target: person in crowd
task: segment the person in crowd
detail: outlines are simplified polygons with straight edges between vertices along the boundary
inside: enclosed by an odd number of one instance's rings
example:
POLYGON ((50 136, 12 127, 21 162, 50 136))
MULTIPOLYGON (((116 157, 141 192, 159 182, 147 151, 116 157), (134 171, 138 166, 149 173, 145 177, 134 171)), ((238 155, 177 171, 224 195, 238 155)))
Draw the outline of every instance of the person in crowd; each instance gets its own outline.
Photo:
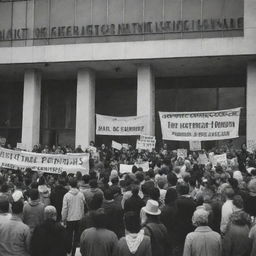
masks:
POLYGON ((223 240, 223 256, 230 256, 228 255, 236 256, 241 256, 239 255, 248 256, 250 255, 251 247, 251 241, 249 237, 249 233, 251 224, 251 220, 249 215, 242 210, 237 210, 230 215, 229 222, 223 240))
POLYGON ((61 221, 61 213, 63 204, 63 200, 64 196, 68 191, 65 187, 66 183, 64 178, 59 177, 54 188, 51 192, 50 197, 51 205, 52 205, 56 208, 57 212, 57 221, 61 221))
POLYGON ((252 245, 250 256, 252 256, 256 255, 256 224, 254 223, 249 233, 249 237, 251 241, 252 245))
POLYGON ((30 248, 31 256, 66 256, 68 248, 67 234, 65 229, 57 220, 57 209, 53 206, 46 206, 44 210, 44 222, 36 227, 31 238, 31 243, 30 248))
POLYGON ((229 219, 234 210, 233 200, 234 194, 234 189, 233 191, 232 187, 229 186, 224 189, 225 202, 222 207, 221 215, 221 219, 220 230, 222 234, 225 234, 227 226, 229 222, 229 219))
POLYGON ((0 211, 5 213, 4 217, 0 215, 0 255, 7 256, 29 256, 30 240, 30 229, 27 225, 22 222, 23 204, 22 200, 18 200, 17 202, 13 202, 11 207, 12 213, 11 217, 5 215, 9 209, 9 202, 6 200, 0 201, 0 211))
POLYGON ((137 185, 133 185, 132 188, 132 196, 125 201, 124 206, 124 211, 127 212, 132 211, 136 213, 137 213, 138 217, 140 214, 141 208, 145 206, 145 202, 140 198, 139 193, 139 186, 137 185))
POLYGON ((194 232, 189 233, 186 237, 184 248, 183 256, 221 256, 222 254, 222 249, 221 238, 220 234, 219 234, 211 229, 208 225, 208 213, 206 210, 202 209, 198 209, 193 213, 193 217, 192 220, 193 224, 196 228, 194 232))
POLYGON ((68 253, 72 252, 70 253, 74 256, 76 251, 76 247, 78 243, 79 239, 79 223, 82 218, 84 215, 84 202, 85 204, 84 195, 78 190, 77 185, 77 181, 74 177, 69 180, 69 184, 71 188, 70 191, 65 194, 63 199, 62 216, 62 220, 66 226, 68 234, 68 253))
POLYGON ((180 183, 177 188, 177 192, 179 195, 178 199, 176 201, 177 211, 175 223, 174 227, 175 233, 176 234, 174 238, 173 245, 173 251, 174 255, 182 255, 185 239, 188 233, 192 232, 194 229, 192 222, 192 217, 194 212, 196 208, 196 204, 189 194, 189 185, 184 183, 180 183))
POLYGON ((146 235, 150 237, 151 242, 152 256, 167 256, 168 250, 167 230, 165 226, 160 222, 160 218, 159 217, 161 213, 161 210, 159 209, 159 205, 157 201, 149 199, 147 202, 146 206, 142 208, 141 213, 141 214, 145 220, 141 222, 143 223, 143 229, 146 235))
POLYGON ((82 256, 86 256, 93 255, 98 256, 102 255, 107 256, 112 256, 113 253, 118 241, 118 239, 115 233, 111 231, 106 228, 106 216, 104 211, 105 210, 101 208, 97 210, 96 210, 93 215, 93 220, 94 226, 90 228, 84 230, 81 236, 80 241, 80 251, 82 256))
POLYGON ((124 214, 125 236, 120 239, 117 244, 114 251, 113 255, 116 256, 145 256, 143 255, 151 256, 152 254, 150 237, 145 235, 145 233, 143 229, 141 229, 140 220, 140 218, 137 213, 132 211, 129 211, 124 214))
POLYGON ((29 226, 31 233, 33 232, 36 226, 42 224, 44 220, 44 209, 45 205, 41 202, 40 201, 39 197, 39 193, 37 189, 31 189, 29 192, 29 198, 28 202, 25 202, 23 212, 23 222, 29 226))
POLYGON ((45 178, 46 177, 42 176, 39 178, 38 187, 38 188, 40 200, 44 205, 50 205, 51 201, 50 203, 50 195, 51 191, 49 187, 46 184, 45 178))
POLYGON ((87 205, 91 204, 90 203, 90 202, 95 194, 100 194, 104 197, 103 192, 99 187, 98 189, 98 183, 96 177, 95 179, 91 179, 89 182, 89 184, 90 188, 87 190, 83 191, 84 196, 86 204, 87 205))
POLYGON ((250 215, 254 217, 256 217, 256 180, 254 177, 253 179, 249 181, 248 186, 249 193, 245 199, 245 211, 250 215))

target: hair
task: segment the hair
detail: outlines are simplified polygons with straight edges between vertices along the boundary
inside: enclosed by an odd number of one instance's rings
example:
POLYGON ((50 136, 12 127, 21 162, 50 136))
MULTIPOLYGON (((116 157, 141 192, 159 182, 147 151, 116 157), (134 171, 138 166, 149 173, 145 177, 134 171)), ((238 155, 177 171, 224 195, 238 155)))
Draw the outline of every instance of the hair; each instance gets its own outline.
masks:
POLYGON ((12 208, 11 206, 13 214, 21 214, 23 211, 23 201, 19 200, 20 201, 14 202, 12 204, 12 208))
POLYGON ((44 216, 45 220, 50 219, 56 219, 57 217, 57 211, 55 207, 51 205, 49 205, 45 207, 44 210, 44 216))
POLYGON ((155 174, 153 169, 151 168, 150 168, 147 173, 147 174, 150 178, 154 178, 155 174))
POLYGON ((165 200, 165 204, 167 205, 175 202, 177 198, 178 197, 177 192, 175 189, 171 188, 169 188, 166 193, 165 200))
POLYGON ((209 213, 204 209, 200 208, 195 211, 193 215, 192 220, 193 225, 198 227, 199 226, 206 226, 208 223, 208 219, 209 213))
POLYGON ((229 186, 230 187, 226 187, 224 190, 225 195, 228 199, 232 200, 235 194, 233 188, 229 186))
POLYGON ((77 188, 77 179, 75 178, 70 178, 69 181, 69 185, 73 188, 77 188))
POLYGON ((104 195, 105 200, 113 200, 114 198, 113 193, 111 189, 107 188, 106 190, 105 188, 104 195))
POLYGON ((172 185, 172 186, 176 186, 177 182, 177 180, 178 180, 176 175, 172 172, 170 172, 167 176, 168 183, 172 185))
POLYGON ((116 176, 111 179, 111 183, 114 185, 117 185, 119 181, 119 177, 117 176, 116 176))
POLYGON ((233 198, 233 202, 234 206, 235 206, 240 209, 243 209, 244 205, 244 203, 243 198, 239 195, 235 195, 233 198))
POLYGON ((38 185, 45 185, 46 184, 44 176, 42 176, 39 178, 38 185))
POLYGON ((251 170, 251 174, 252 176, 256 176, 256 169, 255 168, 251 170))
POLYGON ((86 174, 82 176, 82 180, 83 180, 85 184, 88 184, 90 180, 90 176, 87 174, 86 174))
POLYGON ((103 201, 103 197, 101 193, 97 193, 93 195, 92 199, 89 203, 88 205, 90 210, 95 210, 99 209, 102 205, 103 201))
POLYGON ((132 185, 131 190, 133 196, 138 196, 139 190, 139 186, 137 185, 132 185))
POLYGON ((9 188, 9 185, 7 183, 3 183, 1 187, 0 188, 0 192, 4 193, 8 192, 9 188))
POLYGON ((133 165, 132 168, 132 173, 136 174, 134 173, 136 173, 138 169, 137 166, 133 165))
POLYGON ((35 200, 39 199, 39 193, 38 189, 31 189, 29 192, 29 196, 31 200, 35 200))
POLYGON ((142 182, 144 179, 144 173, 142 172, 136 172, 135 177, 136 175, 136 179, 140 182, 142 182))
POLYGON ((102 228, 106 228, 106 216, 105 212, 103 208, 100 208, 98 209, 92 213, 93 226, 97 229, 102 228))
POLYGON ((5 213, 9 212, 9 202, 7 198, 8 197, 2 196, 0 198, 0 212, 5 213))
POLYGON ((131 233, 138 233, 140 231, 141 227, 140 223, 140 219, 139 215, 132 211, 129 211, 124 214, 124 222, 126 230, 127 230, 131 233))
POLYGON ((180 195, 185 195, 189 193, 189 185, 185 183, 183 183, 178 186, 178 191, 180 195))
POLYGON ((91 180, 90 180, 89 184, 91 188, 97 188, 98 186, 97 179, 93 179, 91 180))
POLYGON ((158 201, 160 197, 160 190, 158 188, 154 187, 150 189, 149 192, 150 199, 152 199, 156 201, 158 201))

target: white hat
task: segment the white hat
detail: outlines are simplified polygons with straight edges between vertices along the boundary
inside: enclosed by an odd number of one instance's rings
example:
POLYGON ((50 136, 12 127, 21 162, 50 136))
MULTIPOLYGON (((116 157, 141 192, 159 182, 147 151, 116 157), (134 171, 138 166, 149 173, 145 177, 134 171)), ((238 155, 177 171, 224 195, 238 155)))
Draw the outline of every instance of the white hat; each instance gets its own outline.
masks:
POLYGON ((150 215, 159 215, 161 214, 161 210, 158 208, 159 206, 158 202, 154 200, 148 200, 146 206, 141 209, 146 213, 150 215))
POLYGON ((16 202, 20 200, 21 199, 23 199, 23 193, 21 191, 17 190, 13 192, 15 193, 12 194, 13 201, 16 202))

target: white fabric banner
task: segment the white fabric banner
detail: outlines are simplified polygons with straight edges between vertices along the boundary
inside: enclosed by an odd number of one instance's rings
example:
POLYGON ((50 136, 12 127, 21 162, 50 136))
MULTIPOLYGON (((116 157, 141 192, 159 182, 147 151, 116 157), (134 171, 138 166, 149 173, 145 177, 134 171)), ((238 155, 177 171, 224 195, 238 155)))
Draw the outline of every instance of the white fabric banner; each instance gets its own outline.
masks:
POLYGON ((162 136, 164 140, 187 141, 203 141, 218 140, 229 139, 238 137, 239 123, 240 113, 241 107, 232 109, 217 111, 186 112, 159 112, 160 119, 162 132, 162 136))
POLYGON ((146 116, 139 116, 119 117, 107 116, 96 114, 96 134, 99 135, 107 135, 128 136, 137 136, 145 133, 146 127, 146 116))
POLYGON ((45 154, 29 152, 11 150, 0 147, 0 167, 11 169, 18 169, 25 170, 26 168, 30 168, 35 171, 39 171, 43 172, 57 174, 61 174, 64 170, 68 173, 75 173, 80 170, 84 174, 89 173, 89 154, 87 153, 69 154, 65 155, 59 154, 45 154))

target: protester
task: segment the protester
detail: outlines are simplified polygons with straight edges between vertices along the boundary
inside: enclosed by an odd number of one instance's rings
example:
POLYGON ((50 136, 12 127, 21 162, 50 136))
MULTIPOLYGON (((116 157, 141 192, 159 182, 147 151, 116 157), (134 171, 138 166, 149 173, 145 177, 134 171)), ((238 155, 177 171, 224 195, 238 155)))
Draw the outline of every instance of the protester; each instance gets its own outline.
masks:
POLYGON ((196 228, 194 232, 189 233, 186 237, 184 249, 183 256, 195 256, 193 255, 200 256, 221 256, 222 254, 221 236, 216 232, 211 229, 208 225, 208 215, 209 215, 207 211, 203 209, 199 209, 194 212, 192 220, 193 224, 196 228))
POLYGON ((28 225, 32 234, 33 230, 34 232, 35 227, 43 223, 44 219, 44 209, 45 205, 44 204, 40 202, 39 195, 39 191, 36 189, 31 189, 29 192, 29 201, 24 204, 23 215, 23 219, 24 223, 28 225))
POLYGON ((150 237, 151 242, 152 256, 167 256, 168 249, 167 230, 166 228, 160 221, 159 215, 161 214, 161 210, 158 208, 159 206, 158 202, 154 200, 149 199, 147 202, 146 206, 142 208, 142 216, 144 213, 145 217, 145 221, 143 225, 143 229, 146 235, 150 237))
POLYGON ((76 255, 75 254, 77 245, 79 241, 79 223, 82 218, 84 215, 84 202, 85 204, 84 195, 78 190, 77 185, 77 181, 74 177, 69 180, 69 184, 71 187, 70 191, 66 193, 63 199, 62 216, 62 220, 66 225, 67 230, 68 234, 68 253, 70 253, 71 251, 72 256, 76 255))
POLYGON ((80 251, 82 255, 83 256, 93 255, 98 256, 96 255, 112 256, 113 253, 118 241, 117 237, 114 232, 110 231, 111 230, 106 229, 106 216, 104 211, 105 210, 101 208, 97 210, 96 210, 94 214, 93 215, 93 219, 94 227, 84 230, 81 236, 80 241, 80 251))
MULTIPOLYGON (((29 256, 30 240, 30 230, 28 226, 22 222, 23 202, 21 200, 12 203, 11 211, 12 209, 12 215, 9 219, 5 214, 4 219, 1 215, 0 222, 0 255, 7 256, 29 256)), ((0 203, 0 211, 6 213, 9 208, 9 204, 7 200, 6 201, 2 200, 0 203)))
POLYGON ((67 235, 65 228, 61 226, 59 222, 57 222, 57 209, 53 206, 46 206, 44 210, 44 222, 40 225, 36 227, 33 233, 31 240, 31 246, 30 248, 31 256, 66 256, 68 248, 68 244, 67 235))
POLYGON ((112 255, 117 256, 145 256, 143 255, 151 256, 152 254, 150 237, 146 236, 144 231, 141 227, 140 223, 140 219, 137 213, 132 211, 129 211, 125 213, 124 218, 125 229, 126 233, 125 237, 122 237, 119 241, 115 248, 114 254, 112 255))

